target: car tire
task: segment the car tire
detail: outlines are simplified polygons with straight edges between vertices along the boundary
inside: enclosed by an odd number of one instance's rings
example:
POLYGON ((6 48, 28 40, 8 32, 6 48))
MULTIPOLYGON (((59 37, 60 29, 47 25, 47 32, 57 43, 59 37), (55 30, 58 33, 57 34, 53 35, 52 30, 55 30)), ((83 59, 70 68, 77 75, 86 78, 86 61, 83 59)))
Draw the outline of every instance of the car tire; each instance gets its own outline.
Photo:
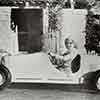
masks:
POLYGON ((1 64, 0 67, 0 89, 3 89, 7 87, 11 82, 11 74, 7 67, 5 67, 5 66, 1 64))
POLYGON ((96 85, 97 89, 100 90, 100 75, 97 80, 96 85))
POLYGON ((100 70, 97 70, 95 73, 95 81, 96 89, 99 90, 100 90, 100 70))

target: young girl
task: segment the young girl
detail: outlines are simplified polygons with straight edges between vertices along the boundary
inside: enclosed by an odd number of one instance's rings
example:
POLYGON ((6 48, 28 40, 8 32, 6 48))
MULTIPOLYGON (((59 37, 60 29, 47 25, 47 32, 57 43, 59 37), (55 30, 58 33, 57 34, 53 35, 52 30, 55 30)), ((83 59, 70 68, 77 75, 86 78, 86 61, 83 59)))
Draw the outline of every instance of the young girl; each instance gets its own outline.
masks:
MULTIPOLYGON (((70 76, 73 72, 75 72, 80 68, 76 68, 78 67, 76 66, 81 67, 79 66, 80 62, 80 55, 78 53, 77 47, 75 43, 72 39, 66 38, 65 40, 65 44, 66 50, 62 55, 58 55, 53 53, 49 53, 50 56, 52 56, 50 57, 54 59, 55 63, 56 66, 57 64, 57 67, 56 68, 65 72, 66 73, 68 73, 66 74, 70 76), (74 69, 73 67, 74 65, 74 69)), ((53 63, 54 65, 54 62, 53 63)))

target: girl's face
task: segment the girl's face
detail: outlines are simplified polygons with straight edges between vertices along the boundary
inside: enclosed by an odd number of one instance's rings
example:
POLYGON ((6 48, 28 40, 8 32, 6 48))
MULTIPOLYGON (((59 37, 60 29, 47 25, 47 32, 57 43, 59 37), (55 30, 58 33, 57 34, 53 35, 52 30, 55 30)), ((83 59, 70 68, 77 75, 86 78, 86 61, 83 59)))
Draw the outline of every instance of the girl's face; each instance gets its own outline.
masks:
POLYGON ((65 44, 66 48, 70 49, 70 50, 74 48, 74 45, 72 40, 70 40, 66 43, 68 44, 65 44))

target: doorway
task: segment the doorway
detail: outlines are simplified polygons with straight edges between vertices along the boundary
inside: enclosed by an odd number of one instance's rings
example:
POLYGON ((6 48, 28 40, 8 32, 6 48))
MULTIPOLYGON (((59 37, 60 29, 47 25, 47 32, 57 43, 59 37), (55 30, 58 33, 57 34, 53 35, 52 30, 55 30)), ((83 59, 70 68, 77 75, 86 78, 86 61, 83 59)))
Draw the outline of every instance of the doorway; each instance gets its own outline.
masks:
POLYGON ((42 49, 43 43, 42 43, 43 27, 43 10, 41 9, 24 9, 18 8, 20 9, 16 8, 18 9, 13 8, 11 11, 11 27, 13 31, 16 31, 16 27, 17 27, 18 37, 18 41, 19 51, 27 52, 29 53, 40 52, 42 49))

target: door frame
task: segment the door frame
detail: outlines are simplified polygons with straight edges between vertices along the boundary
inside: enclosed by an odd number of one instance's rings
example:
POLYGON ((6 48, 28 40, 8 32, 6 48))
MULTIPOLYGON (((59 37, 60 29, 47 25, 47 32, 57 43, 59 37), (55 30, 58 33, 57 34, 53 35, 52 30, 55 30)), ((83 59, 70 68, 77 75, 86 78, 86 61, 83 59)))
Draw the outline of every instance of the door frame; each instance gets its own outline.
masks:
MULTIPOLYGON (((44 8, 42 8, 43 12, 42 19, 43 27, 42 25, 43 29, 43 33, 44 37, 48 35, 48 7, 44 8)), ((16 7, 9 7, 12 9, 41 9, 41 7, 22 7, 24 8, 16 7)), ((17 41, 17 47, 18 47, 17 51, 20 52, 19 50, 18 37, 18 28, 17 26, 15 30, 17 41)), ((43 44, 45 41, 44 39, 43 44)), ((42 48, 45 48, 45 44, 44 47, 42 48)))

